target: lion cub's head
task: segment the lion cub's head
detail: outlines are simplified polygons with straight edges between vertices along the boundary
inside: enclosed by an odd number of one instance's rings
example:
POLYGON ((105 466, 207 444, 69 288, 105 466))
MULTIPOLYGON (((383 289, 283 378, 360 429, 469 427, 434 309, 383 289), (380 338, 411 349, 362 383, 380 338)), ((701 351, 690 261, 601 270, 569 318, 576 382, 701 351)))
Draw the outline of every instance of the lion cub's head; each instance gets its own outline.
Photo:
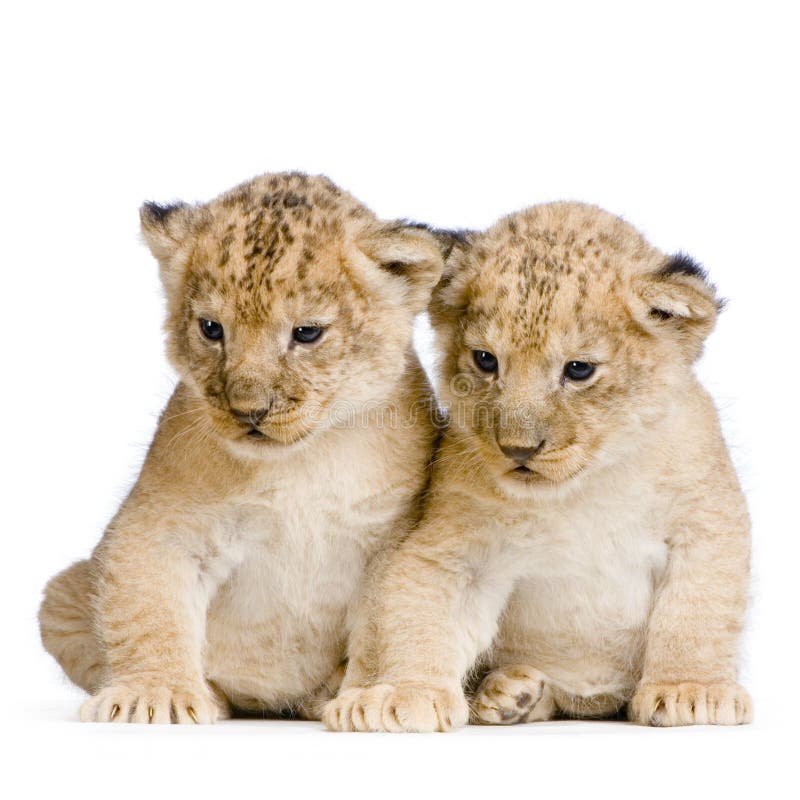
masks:
POLYGON ((505 218, 483 234, 469 234, 463 244, 452 252, 430 310, 443 356, 441 368, 442 392, 459 439, 465 444, 465 464, 480 464, 502 489, 516 496, 529 496, 532 490, 565 486, 589 470, 620 459, 645 427, 679 399, 688 373, 716 319, 719 304, 703 270, 686 256, 667 256, 651 246, 629 224, 595 207, 568 202, 537 206, 505 218))
POLYGON ((144 238, 158 261, 168 301, 168 353, 172 363, 213 421, 213 430, 241 452, 252 454, 276 444, 293 444, 332 424, 332 418, 387 396, 405 368, 414 315, 425 307, 442 269, 442 255, 434 235, 417 226, 379 221, 365 206, 324 178, 293 173, 261 176, 202 206, 144 204, 140 213, 144 238))

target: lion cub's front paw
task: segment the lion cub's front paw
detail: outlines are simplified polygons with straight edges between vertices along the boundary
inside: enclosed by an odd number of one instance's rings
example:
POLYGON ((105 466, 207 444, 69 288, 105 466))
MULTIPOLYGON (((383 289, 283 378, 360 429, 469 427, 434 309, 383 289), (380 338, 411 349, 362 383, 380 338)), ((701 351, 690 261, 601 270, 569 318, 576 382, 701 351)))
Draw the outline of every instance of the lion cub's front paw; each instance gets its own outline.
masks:
POLYGON ((462 692, 419 686, 395 686, 380 684, 369 688, 357 689, 347 689, 325 706, 322 718, 328 729, 338 731, 446 732, 466 724, 468 717, 468 708, 462 692))
POLYGON ((629 706, 629 715, 631 720, 640 724, 659 726, 672 726, 702 724, 733 725, 749 723, 752 719, 752 702, 746 690, 734 682, 709 684, 687 683, 674 684, 645 683, 639 686, 629 706))
POLYGON ((201 724, 215 722, 221 715, 222 709, 205 686, 175 688, 131 682, 115 684, 101 690, 84 702, 80 710, 80 720, 87 722, 112 722, 201 724))
POLYGON ((512 665, 492 671, 483 680, 474 698, 472 705, 472 717, 474 722, 485 724, 510 724, 551 719, 556 712, 556 705, 545 675, 534 668, 526 665, 512 665))

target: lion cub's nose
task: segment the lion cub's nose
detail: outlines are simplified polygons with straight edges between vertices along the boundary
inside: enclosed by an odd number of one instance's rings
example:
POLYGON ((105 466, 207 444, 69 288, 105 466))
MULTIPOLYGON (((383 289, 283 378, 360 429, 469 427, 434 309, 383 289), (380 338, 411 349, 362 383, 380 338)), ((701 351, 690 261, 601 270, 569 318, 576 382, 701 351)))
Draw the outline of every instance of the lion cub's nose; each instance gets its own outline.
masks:
POLYGON ((524 447, 504 445, 499 445, 502 452, 509 458, 521 464, 523 464, 539 453, 545 444, 545 440, 541 440, 539 444, 533 447, 524 447))
POLYGON ((269 407, 249 410, 248 411, 232 408, 230 410, 232 415, 242 424, 257 425, 265 418, 269 411, 269 407))

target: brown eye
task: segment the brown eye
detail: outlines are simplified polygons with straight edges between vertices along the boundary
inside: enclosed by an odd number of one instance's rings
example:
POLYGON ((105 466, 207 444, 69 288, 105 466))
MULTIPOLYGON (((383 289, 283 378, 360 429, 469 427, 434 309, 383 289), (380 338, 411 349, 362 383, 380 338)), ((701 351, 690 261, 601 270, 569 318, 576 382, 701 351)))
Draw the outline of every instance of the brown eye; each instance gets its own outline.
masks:
POLYGON ((498 360, 493 354, 487 351, 477 350, 473 350, 473 358, 476 365, 481 371, 489 373, 495 373, 498 369, 498 360))
POLYGON ((222 325, 214 321, 206 319, 200 319, 199 323, 201 331, 204 337, 212 341, 218 341, 222 340, 224 333, 222 325))
POLYGON ((584 381, 591 377, 595 371, 595 365, 587 362, 575 361, 570 361, 565 365, 563 373, 566 378, 575 381, 584 381))
POLYGON ((307 344, 314 342, 320 338, 324 329, 320 326, 300 326, 294 328, 292 332, 292 337, 295 342, 307 344))

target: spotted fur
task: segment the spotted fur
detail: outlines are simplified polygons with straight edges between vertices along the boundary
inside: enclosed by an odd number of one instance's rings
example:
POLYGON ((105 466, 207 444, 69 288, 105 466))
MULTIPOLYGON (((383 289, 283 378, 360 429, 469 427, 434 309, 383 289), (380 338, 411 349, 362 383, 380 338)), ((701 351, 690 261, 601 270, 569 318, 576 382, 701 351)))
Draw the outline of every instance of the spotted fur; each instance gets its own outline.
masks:
POLYGON ((363 625, 362 591, 376 557, 405 531, 425 482, 434 432, 431 392, 411 345, 412 319, 426 304, 443 266, 441 241, 422 226, 383 220, 325 178, 292 173, 260 176, 203 205, 145 203, 141 210, 142 234, 159 263, 167 298, 167 353, 181 379, 163 415, 139 479, 89 560, 77 563, 48 583, 40 615, 43 642, 72 680, 92 694, 80 713, 86 721, 209 722, 233 710, 315 716, 318 702, 337 691, 350 633, 363 625), (324 329, 313 345, 296 342, 292 330, 305 325, 324 329), (209 341, 199 323, 205 319, 222 325, 223 338, 209 341))
POLYGON ((622 220, 593 206, 557 202, 515 213, 455 246, 430 309, 441 354, 440 389, 451 417, 438 453, 422 522, 393 555, 377 591, 370 679, 360 686, 349 686, 323 713, 329 727, 339 730, 446 730, 466 722, 470 713, 461 685, 468 677, 485 677, 471 701, 475 722, 505 724, 567 716, 610 716, 627 707, 632 720, 654 725, 743 723, 751 718, 750 698, 737 681, 737 648, 747 596, 749 524, 745 503, 723 441, 713 405, 691 370, 720 307, 705 272, 685 256, 667 257, 622 220), (584 381, 569 380, 564 367, 573 360, 594 364, 595 371, 584 381), (475 365, 474 350, 495 354, 499 368, 487 373, 475 365))

